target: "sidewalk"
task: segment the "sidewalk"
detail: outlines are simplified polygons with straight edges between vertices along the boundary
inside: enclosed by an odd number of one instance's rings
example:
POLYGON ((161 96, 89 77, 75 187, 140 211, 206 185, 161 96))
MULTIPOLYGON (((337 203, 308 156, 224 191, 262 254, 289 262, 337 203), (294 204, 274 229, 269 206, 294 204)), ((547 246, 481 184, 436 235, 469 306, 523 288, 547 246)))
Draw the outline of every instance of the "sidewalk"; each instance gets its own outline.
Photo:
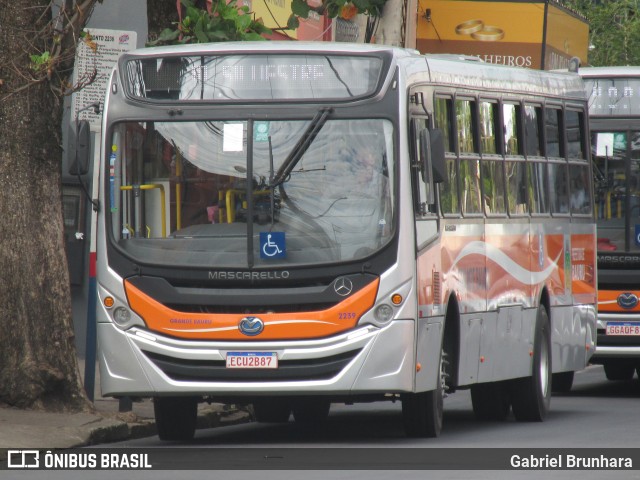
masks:
MULTIPOLYGON (((101 397, 100 393, 98 373, 96 373, 95 413, 56 413, 31 410, 24 410, 0 406, 0 449, 43 448, 69 448, 113 442, 156 435, 157 431, 155 425, 152 400, 147 398, 133 403, 131 412, 118 412, 119 403, 118 399, 101 397)), ((199 405, 197 429, 202 429, 251 422, 251 414, 247 409, 235 406, 216 403, 206 404, 199 405)), ((0 461, 5 455, 0 451, 0 461)), ((81 362, 81 372, 84 373, 84 367, 81 362)))

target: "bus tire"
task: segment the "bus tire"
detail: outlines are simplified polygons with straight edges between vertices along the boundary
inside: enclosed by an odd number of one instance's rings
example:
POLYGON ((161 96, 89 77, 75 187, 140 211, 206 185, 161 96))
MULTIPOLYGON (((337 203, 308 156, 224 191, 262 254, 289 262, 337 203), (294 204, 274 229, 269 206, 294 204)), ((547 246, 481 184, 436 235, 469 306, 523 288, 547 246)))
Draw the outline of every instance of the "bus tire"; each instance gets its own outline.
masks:
POLYGON ((414 393, 407 393, 402 395, 402 412, 404 428, 406 435, 410 437, 431 438, 438 437, 441 433, 443 421, 443 407, 445 392, 445 379, 442 362, 443 360, 441 355, 439 370, 439 377, 436 389, 430 391, 414 393))
POLYGON ((329 414, 331 404, 327 399, 321 398, 305 397, 304 399, 296 400, 293 404, 292 410, 294 419, 296 423, 309 424, 319 424, 325 421, 329 414))
POLYGON ((521 378, 510 381, 512 406, 513 412, 517 421, 543 421, 547 414, 549 409, 551 394, 551 355, 550 324, 548 315, 545 307, 540 305, 537 312, 532 359, 532 376, 521 378))
POLYGON ((563 372, 556 373, 552 375, 552 392, 562 393, 566 393, 571 390, 574 378, 574 371, 569 371, 563 372))
POLYGON ((614 360, 603 363, 605 374, 607 379, 611 381, 624 381, 631 380, 633 377, 635 369, 634 365, 623 361, 617 361, 614 360))
POLYGON ((165 441, 183 441, 193 439, 196 430, 198 397, 155 397, 153 402, 156 425, 159 438, 165 441))
POLYGON ((271 423, 284 423, 288 422, 291 412, 291 404, 289 400, 282 397, 264 397, 253 402, 254 413, 256 422, 271 423))
POLYGON ((501 421, 505 420, 510 411, 511 403, 508 386, 503 382, 486 383, 475 384, 471 386, 471 397, 473 410, 477 420, 501 421))

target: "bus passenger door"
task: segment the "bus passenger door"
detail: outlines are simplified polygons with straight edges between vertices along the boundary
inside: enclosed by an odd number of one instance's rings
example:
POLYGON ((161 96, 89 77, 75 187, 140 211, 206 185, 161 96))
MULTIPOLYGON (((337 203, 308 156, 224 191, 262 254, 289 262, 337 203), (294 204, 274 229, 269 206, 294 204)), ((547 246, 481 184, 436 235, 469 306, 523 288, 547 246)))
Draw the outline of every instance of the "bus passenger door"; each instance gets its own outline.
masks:
POLYGON ((440 132, 436 129, 430 131, 427 127, 427 118, 414 118, 411 123, 412 127, 412 146, 414 150, 412 157, 412 186, 416 227, 416 246, 419 251, 437 235, 438 229, 435 195, 435 183, 441 181, 441 168, 444 164, 444 149, 440 132))
MULTIPOLYGON (((417 364, 428 365, 436 365, 440 355, 440 344, 442 336, 442 325, 435 320, 443 313, 441 291, 441 257, 438 241, 439 227, 434 188, 438 177, 434 173, 433 163, 440 161, 444 164, 444 153, 441 136, 427 129, 427 120, 424 116, 411 119, 411 177, 416 235, 416 244, 418 304, 418 332, 416 358, 417 364)), ((438 372, 438 368, 425 368, 416 375, 416 391, 423 391, 435 388, 438 372)))

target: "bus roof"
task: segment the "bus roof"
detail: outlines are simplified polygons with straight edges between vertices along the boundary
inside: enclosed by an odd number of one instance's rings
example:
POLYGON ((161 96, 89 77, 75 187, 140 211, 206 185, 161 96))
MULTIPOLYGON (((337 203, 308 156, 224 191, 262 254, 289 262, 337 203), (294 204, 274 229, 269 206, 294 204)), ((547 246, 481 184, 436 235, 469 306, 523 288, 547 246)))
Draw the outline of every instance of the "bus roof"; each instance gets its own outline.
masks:
POLYGON ((579 74, 583 77, 588 78, 593 77, 598 78, 605 77, 609 78, 614 77, 640 77, 640 66, 606 66, 604 67, 585 67, 579 69, 579 74))
POLYGON ((385 52, 394 51, 397 56, 421 55, 417 50, 394 47, 386 45, 339 42, 286 41, 240 41, 238 42, 220 42, 153 47, 137 49, 128 53, 132 55, 159 56, 173 54, 213 54, 223 52, 265 52, 269 51, 278 52, 302 53, 311 51, 345 53, 371 53, 385 51, 385 52))
POLYGON ((541 71, 527 68, 491 64, 474 57, 451 54, 422 54, 416 50, 377 44, 361 44, 342 42, 309 42, 269 41, 267 42, 223 42, 155 47, 134 50, 122 55, 128 60, 135 58, 190 55, 189 56, 243 53, 266 53, 271 52, 301 54, 305 53, 368 54, 383 53, 392 57, 392 64, 401 64, 405 67, 409 80, 413 82, 423 82, 460 88, 485 89, 507 93, 519 93, 536 94, 573 99, 579 101, 586 99, 583 83, 579 75, 574 73, 541 71))
POLYGON ((484 89, 502 92, 506 94, 513 93, 539 94, 572 99, 578 101, 586 100, 584 85, 580 76, 574 73, 556 71, 552 72, 519 67, 491 64, 471 57, 452 55, 436 55, 428 54, 424 56, 428 64, 431 83, 465 88, 484 89))

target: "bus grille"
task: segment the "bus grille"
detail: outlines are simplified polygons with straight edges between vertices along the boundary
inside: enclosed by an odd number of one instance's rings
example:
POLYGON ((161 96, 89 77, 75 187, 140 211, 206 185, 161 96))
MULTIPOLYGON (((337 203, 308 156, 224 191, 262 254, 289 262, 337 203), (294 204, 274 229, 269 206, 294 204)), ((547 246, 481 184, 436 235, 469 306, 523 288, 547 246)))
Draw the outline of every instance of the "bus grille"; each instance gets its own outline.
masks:
POLYGON ((342 371, 361 350, 357 349, 333 356, 313 359, 293 360, 281 360, 277 369, 227 369, 223 360, 217 361, 181 359, 146 351, 142 352, 170 378, 177 381, 221 381, 225 382, 274 381, 326 380, 334 377, 342 371))

